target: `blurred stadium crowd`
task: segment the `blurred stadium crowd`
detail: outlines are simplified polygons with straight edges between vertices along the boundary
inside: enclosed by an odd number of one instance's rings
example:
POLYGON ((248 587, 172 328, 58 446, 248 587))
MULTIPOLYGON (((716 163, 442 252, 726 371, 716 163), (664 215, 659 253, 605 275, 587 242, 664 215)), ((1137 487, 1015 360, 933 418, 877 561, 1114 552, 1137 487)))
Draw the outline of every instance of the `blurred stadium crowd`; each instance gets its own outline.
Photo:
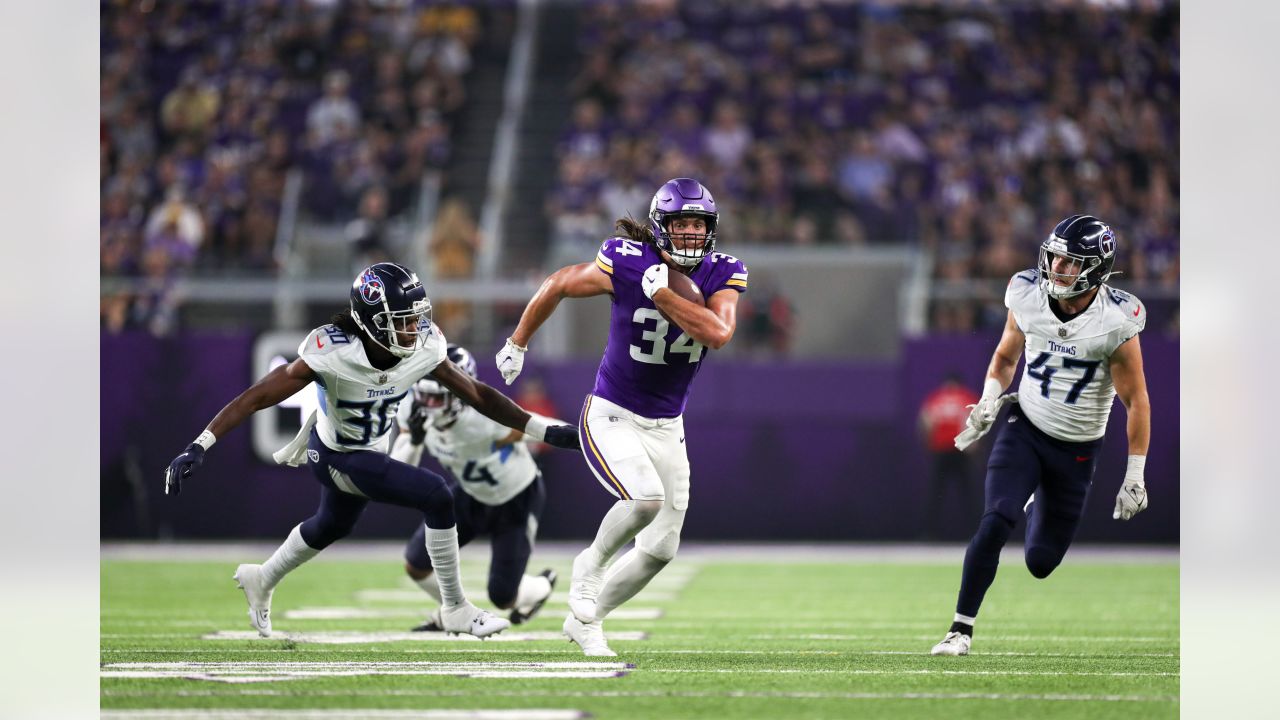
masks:
MULTIPOLYGON (((559 244, 593 243, 620 215, 644 215, 652 189, 669 177, 693 174, 712 189, 722 210, 722 233, 738 244, 804 245, 916 243, 933 252, 936 281, 1003 280, 1034 262, 1034 246, 1061 218, 1083 211, 1103 217, 1122 233, 1124 281, 1178 285, 1179 34, 1177 4, 1152 2, 1126 9, 1086 2, 853 3, 630 0, 593 3, 584 9, 580 32, 581 70, 573 83, 576 104, 559 146, 559 184, 547 195, 546 210, 559 244)), ((930 325, 946 332, 1003 324, 1002 281, 986 302, 935 302, 930 325)))
MULTIPOLYGON (((120 292, 102 297, 103 326, 111 330, 140 325, 162 333, 174 320, 173 296, 165 290, 173 279, 195 269, 224 275, 272 273, 277 269, 273 251, 287 173, 294 168, 304 173, 303 211, 322 221, 350 222, 353 246, 367 256, 377 256, 381 224, 410 206, 425 171, 444 167, 450 156, 450 123, 464 102, 472 47, 485 30, 483 10, 460 3, 314 3, 264 0, 260 2, 142 2, 118 0, 101 3, 101 274, 157 279, 155 293, 120 292)), ((485 3, 502 9, 512 3, 485 3)))
MULTIPOLYGON (((722 210, 721 233, 736 245, 916 245, 931 252, 936 287, 965 286, 960 299, 935 301, 929 313, 932 330, 959 332, 1002 324, 1001 281, 1033 261, 1035 245, 1061 217, 1086 211, 1108 220, 1121 233, 1123 282, 1176 289, 1179 275, 1179 17, 1176 3, 1014 2, 781 2, 770 0, 624 0, 581 4, 577 36, 580 52, 569 121, 561 135, 545 198, 552 258, 585 257, 623 214, 644 215, 653 189, 668 177, 695 175, 713 190, 722 210)), ((101 5, 101 259, 103 277, 145 277, 167 282, 194 269, 225 275, 274 273, 276 232, 287 175, 297 169, 306 177, 301 209, 321 221, 347 224, 355 247, 372 259, 379 253, 379 226, 411 205, 423 173, 451 162, 451 126, 466 99, 471 53, 493 11, 510 12, 515 2, 130 2, 106 0, 101 5)), ((167 329, 175 317, 169 294, 122 292, 102 296, 103 327, 167 329)), ((432 250, 451 278, 470 275, 473 238, 432 250)), ((473 237, 474 223, 446 205, 439 219, 473 237)))

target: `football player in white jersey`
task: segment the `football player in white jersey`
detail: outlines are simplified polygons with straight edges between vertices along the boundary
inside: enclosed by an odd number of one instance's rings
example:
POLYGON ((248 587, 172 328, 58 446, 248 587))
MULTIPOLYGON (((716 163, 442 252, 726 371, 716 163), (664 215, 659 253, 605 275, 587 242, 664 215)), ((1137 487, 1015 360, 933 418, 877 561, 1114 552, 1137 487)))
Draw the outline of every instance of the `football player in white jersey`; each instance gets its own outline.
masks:
MULTIPOLYGON (((556 581, 556 573, 549 568, 534 576, 525 573, 545 503, 545 487, 540 471, 525 443, 530 436, 490 420, 459 400, 447 387, 430 377, 416 382, 411 400, 402 403, 397 414, 399 432, 394 441, 392 458, 417 467, 425 448, 453 475, 462 491, 454 493, 459 545, 464 546, 481 533, 491 536, 491 558, 488 583, 489 598, 496 607, 511 610, 510 621, 519 625, 534 616, 548 599, 556 581)), ((421 526, 405 547, 406 573, 439 603, 440 592, 424 542, 425 527, 421 526)), ((477 362, 467 349, 450 343, 446 354, 451 362, 474 379, 477 362)), ((443 631, 438 608, 415 631, 443 631)))
POLYGON ((1075 535, 1092 480, 1114 398, 1118 395, 1127 411, 1128 464, 1112 517, 1127 521, 1148 506, 1143 472, 1150 438, 1150 408, 1138 335, 1146 325, 1146 310, 1136 297, 1106 285, 1115 261, 1118 241, 1112 228, 1092 215, 1074 215, 1061 221, 1040 247, 1038 267, 1013 275, 1006 292, 1007 322, 987 372, 983 393, 955 444, 962 450, 989 431, 1005 403, 1011 408, 990 454, 985 485, 985 511, 967 550, 954 620, 944 639, 931 650, 933 655, 968 655, 979 607, 996 574, 1000 553, 1018 519, 1025 513, 1027 519, 1025 563, 1034 577, 1045 578, 1060 564, 1075 535), (1021 354, 1026 361, 1017 393, 1001 396, 1012 380, 1021 354))
POLYGON ((286 574, 349 533, 370 500, 412 508, 423 513, 425 545, 435 569, 442 596, 444 630, 486 637, 510 625, 466 601, 458 575, 458 541, 452 494, 445 479, 429 471, 392 460, 385 451, 395 409, 417 380, 428 375, 486 416, 558 447, 579 449, 577 429, 531 416, 495 389, 473 379, 446 358, 446 340, 430 318, 431 304, 417 275, 396 263, 378 263, 363 270, 352 284, 348 310, 306 336, 299 349, 299 359, 275 369, 226 405, 166 471, 166 494, 177 494, 215 441, 257 411, 277 404, 315 382, 319 396, 319 414, 313 413, 293 443, 275 457, 294 466, 305 458, 322 487, 318 512, 294 528, 280 548, 263 565, 241 564, 234 575, 247 597, 251 624, 263 637, 271 635, 270 604, 274 588, 286 574))

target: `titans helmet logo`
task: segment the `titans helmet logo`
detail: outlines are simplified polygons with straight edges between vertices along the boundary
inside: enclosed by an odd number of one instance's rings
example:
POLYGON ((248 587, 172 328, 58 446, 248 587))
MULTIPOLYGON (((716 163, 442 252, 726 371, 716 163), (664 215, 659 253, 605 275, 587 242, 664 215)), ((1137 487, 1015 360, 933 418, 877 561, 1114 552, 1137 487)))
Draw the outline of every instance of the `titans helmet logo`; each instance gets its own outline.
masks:
POLYGON ((361 276, 360 283, 360 294, 362 298, 367 304, 374 305, 381 303, 384 297, 384 286, 381 280, 375 273, 369 272, 361 276))
POLYGON ((1104 231, 1099 240, 1099 247, 1103 257, 1110 257, 1115 251, 1115 241, 1114 236, 1111 230, 1104 231))

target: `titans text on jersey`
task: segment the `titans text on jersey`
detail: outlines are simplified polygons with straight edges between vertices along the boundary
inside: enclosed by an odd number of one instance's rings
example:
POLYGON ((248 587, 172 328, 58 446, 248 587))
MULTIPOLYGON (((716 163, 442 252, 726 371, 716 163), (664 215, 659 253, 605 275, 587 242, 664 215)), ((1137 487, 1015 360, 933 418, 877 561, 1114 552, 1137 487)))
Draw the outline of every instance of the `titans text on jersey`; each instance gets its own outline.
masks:
POLYGON ((1110 359, 1117 348, 1143 330, 1147 319, 1146 309, 1135 296, 1104 284, 1089 307, 1066 322, 1061 321, 1050 308, 1051 299, 1037 288, 1037 270, 1031 269, 1013 275, 1006 290, 1005 303, 1025 337, 1025 365, 1018 389, 1018 403, 1029 419, 1045 433, 1060 440, 1079 442, 1095 440, 1104 435, 1116 392, 1111 380, 1110 359))
POLYGON ((362 344, 333 325, 322 326, 309 333, 299 347, 299 357, 315 372, 320 414, 316 426, 320 439, 328 448, 338 451, 367 450, 386 450, 386 442, 398 404, 408 395, 414 382, 434 370, 446 357, 447 342, 439 328, 432 323, 421 349, 387 370, 376 369, 370 364, 362 344))

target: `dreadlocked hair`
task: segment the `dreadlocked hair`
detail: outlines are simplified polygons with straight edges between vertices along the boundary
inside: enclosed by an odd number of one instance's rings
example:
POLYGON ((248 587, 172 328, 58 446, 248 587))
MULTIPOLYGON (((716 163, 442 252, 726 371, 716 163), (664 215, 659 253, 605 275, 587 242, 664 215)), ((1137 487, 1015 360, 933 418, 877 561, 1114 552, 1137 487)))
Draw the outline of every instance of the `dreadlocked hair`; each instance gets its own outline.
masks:
POLYGON ((331 316, 330 323, 337 327, 350 337, 357 338, 361 336, 361 330, 355 321, 349 308, 331 316))
POLYGON ((615 224, 615 228, 630 239, 637 242, 646 243, 655 243, 656 241, 651 227, 647 224, 636 220, 628 214, 626 217, 618 219, 615 224))

